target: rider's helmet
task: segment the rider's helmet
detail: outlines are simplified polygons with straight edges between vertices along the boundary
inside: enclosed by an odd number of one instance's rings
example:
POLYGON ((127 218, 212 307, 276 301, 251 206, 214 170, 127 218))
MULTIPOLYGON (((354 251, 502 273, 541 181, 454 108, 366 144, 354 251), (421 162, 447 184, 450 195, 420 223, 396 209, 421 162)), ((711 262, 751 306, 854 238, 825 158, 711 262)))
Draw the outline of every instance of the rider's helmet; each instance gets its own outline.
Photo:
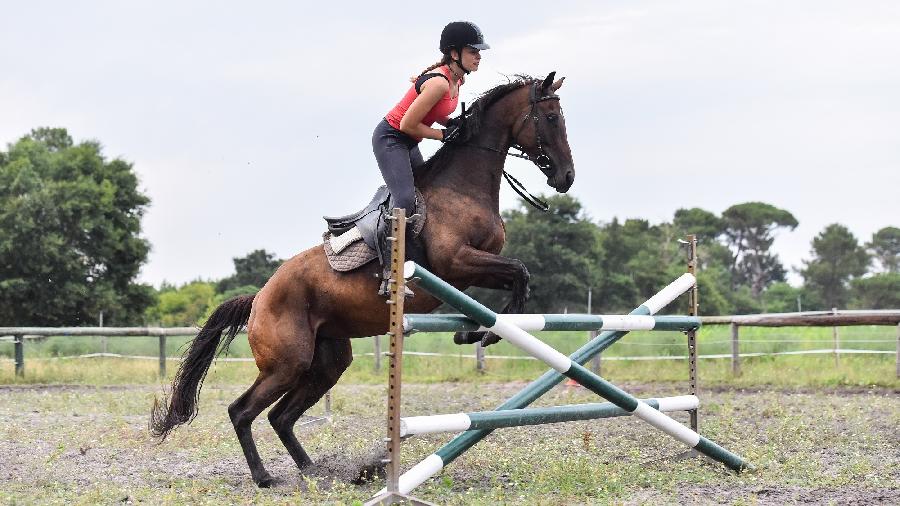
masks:
MULTIPOLYGON (((449 55, 451 48, 456 48, 461 52, 462 48, 467 46, 479 50, 490 49, 490 46, 484 42, 484 38, 480 30, 474 23, 466 21, 458 21, 450 23, 444 27, 441 34, 439 46, 440 51, 445 55, 449 55)), ((462 65, 461 61, 456 61, 466 73, 470 72, 462 65)))

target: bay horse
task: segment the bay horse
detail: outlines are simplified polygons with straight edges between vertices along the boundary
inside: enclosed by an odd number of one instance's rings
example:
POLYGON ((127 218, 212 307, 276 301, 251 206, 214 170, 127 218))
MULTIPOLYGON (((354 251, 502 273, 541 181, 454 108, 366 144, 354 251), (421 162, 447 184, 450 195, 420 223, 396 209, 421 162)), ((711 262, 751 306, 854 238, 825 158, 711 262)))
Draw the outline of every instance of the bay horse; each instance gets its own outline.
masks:
MULTIPOLYGON (((151 415, 151 433, 161 441, 178 425, 190 422, 197 414, 200 388, 217 351, 222 352, 245 325, 259 374, 251 387, 229 406, 228 411, 255 483, 260 487, 270 487, 275 482, 262 463, 250 429, 254 419, 275 402, 267 418, 297 466, 302 470, 313 463, 292 431, 296 421, 334 385, 353 360, 350 338, 385 334, 389 323, 389 307, 378 293, 380 267, 376 261, 351 272, 336 272, 330 267, 321 244, 296 255, 282 264, 257 294, 240 296, 220 304, 188 346, 167 399, 155 400, 151 415)), ((443 145, 414 175, 416 185, 426 201, 427 219, 420 237, 431 271, 461 290, 471 286, 511 290, 511 299, 503 312, 522 313, 528 294, 529 274, 523 262, 499 255, 505 242, 505 231, 499 208, 499 194, 506 156, 511 147, 518 147, 547 176, 547 184, 562 194, 574 183, 574 167, 558 95, 563 78, 554 82, 555 71, 542 80, 521 76, 486 92, 474 102, 465 120, 464 134, 457 142, 443 145)), ((415 296, 405 303, 407 312, 428 314, 441 303, 411 282, 415 296)), ((454 336, 457 343, 493 342, 494 336, 470 332, 454 336)))

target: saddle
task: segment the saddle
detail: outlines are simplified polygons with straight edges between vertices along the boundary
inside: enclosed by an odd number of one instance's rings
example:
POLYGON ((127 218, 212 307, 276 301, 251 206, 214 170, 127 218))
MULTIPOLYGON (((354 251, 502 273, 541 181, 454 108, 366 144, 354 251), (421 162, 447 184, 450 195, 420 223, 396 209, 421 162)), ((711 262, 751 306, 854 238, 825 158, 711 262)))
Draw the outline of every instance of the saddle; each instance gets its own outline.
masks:
MULTIPOLYGON (((349 272, 369 263, 377 258, 382 266, 382 292, 385 288, 388 275, 391 247, 387 238, 391 233, 390 216, 393 208, 391 195, 386 185, 378 188, 369 203, 360 211, 343 216, 335 217, 324 216, 328 229, 323 235, 323 240, 326 256, 332 268, 340 272, 349 272)), ((407 241, 407 258, 427 265, 424 257, 424 250, 417 238, 424 227, 426 219, 426 208, 424 198, 417 189, 416 194, 416 213, 407 221, 407 237, 411 239, 407 241)))

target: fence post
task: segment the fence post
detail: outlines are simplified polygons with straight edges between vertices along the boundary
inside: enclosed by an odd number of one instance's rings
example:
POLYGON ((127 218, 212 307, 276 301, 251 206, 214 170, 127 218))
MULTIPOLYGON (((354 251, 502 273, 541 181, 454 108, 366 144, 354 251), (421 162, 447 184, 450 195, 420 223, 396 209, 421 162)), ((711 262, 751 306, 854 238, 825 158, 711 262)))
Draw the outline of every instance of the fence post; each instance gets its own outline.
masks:
POLYGON ((896 367, 896 374, 897 378, 900 378, 900 323, 898 323, 897 330, 897 344, 896 367))
POLYGON ((485 370, 485 359, 484 348, 480 342, 476 346, 476 367, 478 372, 483 373, 485 370))
POLYGON ((164 379, 166 376, 166 336, 164 333, 160 333, 159 338, 159 376, 164 379))
POLYGON ((731 356, 732 372, 732 376, 739 376, 741 372, 740 367, 739 340, 739 327, 737 323, 731 322, 731 346, 732 358, 731 356))
MULTIPOLYGON (((835 364, 835 368, 840 366, 839 352, 838 354, 839 346, 839 334, 838 327, 834 325, 833 330, 833 348, 835 364)), ((832 314, 837 316, 837 308, 832 308, 832 314)))
MULTIPOLYGON (((102 352, 105 356, 108 352, 108 337, 105 335, 101 337, 102 352)), ((104 326, 103 311, 99 311, 98 326, 102 328, 104 326)))
POLYGON ((24 335, 14 335, 14 344, 15 366, 15 375, 19 377, 24 376, 24 335))
POLYGON ((381 348, 381 336, 377 334, 374 338, 374 368, 375 372, 379 372, 381 368, 381 361, 382 357, 381 348))

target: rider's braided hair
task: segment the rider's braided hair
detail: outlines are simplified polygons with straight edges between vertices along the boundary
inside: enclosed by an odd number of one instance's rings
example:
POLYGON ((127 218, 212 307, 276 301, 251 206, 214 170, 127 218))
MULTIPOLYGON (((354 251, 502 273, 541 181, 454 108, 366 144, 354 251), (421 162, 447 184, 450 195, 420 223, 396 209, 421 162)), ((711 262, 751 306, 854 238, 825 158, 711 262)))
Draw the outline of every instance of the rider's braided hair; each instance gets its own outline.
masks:
POLYGON ((443 65, 446 65, 452 62, 452 59, 449 54, 444 54, 441 60, 435 63, 424 70, 420 73, 418 77, 420 77, 425 74, 443 65))

